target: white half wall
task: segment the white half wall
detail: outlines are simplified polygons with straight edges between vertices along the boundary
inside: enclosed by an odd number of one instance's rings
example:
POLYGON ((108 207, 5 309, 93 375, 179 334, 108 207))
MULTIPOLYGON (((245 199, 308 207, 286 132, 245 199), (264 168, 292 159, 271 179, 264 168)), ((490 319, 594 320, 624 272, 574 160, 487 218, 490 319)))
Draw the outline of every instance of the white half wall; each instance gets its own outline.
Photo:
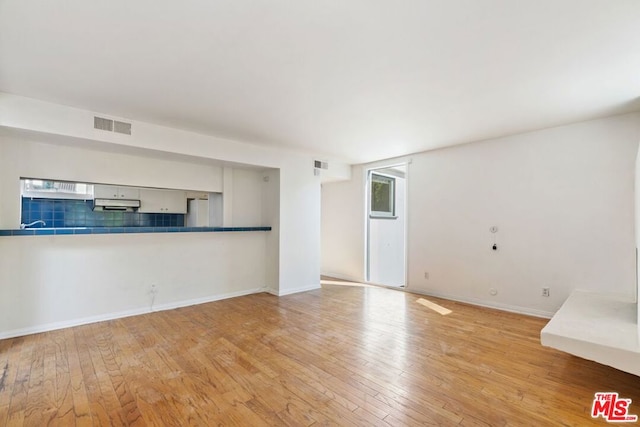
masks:
POLYGON ((80 324, 188 305, 257 292, 265 287, 265 241, 268 232, 237 233, 177 233, 4 237, 0 238, 0 339, 80 324), (158 294, 152 299, 151 285, 155 285, 158 294))
MULTIPOLYGON (((412 155, 408 177, 408 290, 496 307, 546 316, 553 314, 574 289, 610 293, 633 301, 636 294, 634 222, 634 165, 640 134, 640 114, 628 114, 412 155), (488 230, 493 225, 500 229, 495 235, 498 251, 490 250, 495 236, 488 230), (551 288, 551 297, 541 297, 541 287, 551 288), (495 296, 489 294, 491 288, 498 290, 495 296)), ((353 170, 353 181, 323 184, 323 257, 322 270, 324 274, 362 279, 363 238, 361 232, 364 216, 362 173, 353 170)))

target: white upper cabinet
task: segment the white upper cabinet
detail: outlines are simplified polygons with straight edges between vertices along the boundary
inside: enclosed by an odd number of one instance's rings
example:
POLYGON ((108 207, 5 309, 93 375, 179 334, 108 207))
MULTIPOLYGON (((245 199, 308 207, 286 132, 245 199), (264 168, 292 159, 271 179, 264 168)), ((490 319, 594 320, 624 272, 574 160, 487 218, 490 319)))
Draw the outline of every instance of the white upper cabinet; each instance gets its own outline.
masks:
POLYGON ((142 188, 139 190, 140 194, 141 207, 137 211, 143 213, 176 213, 183 214, 187 213, 187 206, 186 191, 172 190, 146 189, 142 188))
POLYGON ((104 199, 119 199, 136 200, 140 199, 140 190, 135 187, 103 185, 94 185, 94 197, 104 199))

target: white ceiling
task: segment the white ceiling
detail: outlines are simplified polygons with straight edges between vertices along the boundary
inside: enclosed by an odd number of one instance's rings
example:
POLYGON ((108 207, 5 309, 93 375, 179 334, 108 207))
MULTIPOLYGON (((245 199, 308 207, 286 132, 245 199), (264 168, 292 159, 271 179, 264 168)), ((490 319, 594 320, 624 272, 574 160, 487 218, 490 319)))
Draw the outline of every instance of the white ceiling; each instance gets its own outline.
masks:
POLYGON ((640 0, 323 0, 202 0, 174 1, 0 0, 0 90, 95 111, 255 143, 288 146, 354 162, 363 162, 640 109, 640 0))

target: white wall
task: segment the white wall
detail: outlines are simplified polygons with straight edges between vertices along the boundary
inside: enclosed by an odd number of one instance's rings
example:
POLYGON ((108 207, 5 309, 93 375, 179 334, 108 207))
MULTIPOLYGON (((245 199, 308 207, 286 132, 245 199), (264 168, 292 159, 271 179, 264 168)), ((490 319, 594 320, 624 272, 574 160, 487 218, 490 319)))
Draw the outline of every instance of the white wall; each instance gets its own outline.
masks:
MULTIPOLYGON (((60 179, 118 183, 118 179, 134 185, 217 191, 221 188, 200 188, 178 179, 183 176, 210 176, 213 172, 203 173, 197 166, 213 161, 225 168, 240 164, 267 169, 273 178, 268 185, 269 191, 278 196, 269 198, 268 213, 255 216, 273 221, 274 231, 256 235, 262 252, 262 260, 253 257, 249 250, 246 261, 242 250, 232 251, 238 270, 242 270, 246 262, 253 262, 263 267, 259 284, 233 276, 221 276, 230 283, 243 283, 235 287, 239 292, 257 286, 266 286, 274 294, 285 294, 319 287, 320 261, 320 178, 313 175, 313 155, 228 140, 141 122, 133 121, 132 136, 93 130, 93 112, 63 106, 32 99, 0 93, 0 135, 22 142, 35 139, 52 147, 46 159, 32 161, 33 157, 43 157, 44 150, 21 151, 24 161, 19 163, 28 171, 7 172, 0 167, 0 198, 10 200, 16 195, 14 184, 18 176, 52 176, 51 172, 60 170, 60 179), (167 174, 162 167, 147 180, 143 172, 137 171, 137 163, 121 170, 117 162, 108 161, 87 162, 78 158, 65 167, 56 168, 55 163, 66 161, 65 148, 67 144, 88 151, 97 147, 99 151, 138 156, 158 160, 158 157, 196 159, 188 165, 194 170, 167 174), (65 175, 67 169, 85 172, 65 175)), ((21 243, 17 239, 35 242, 51 239, 56 242, 67 236, 47 237, 28 237, 4 238, 0 251, 0 258, 31 243, 21 243)), ((107 236, 72 236, 90 242, 107 241, 111 258, 122 250, 122 235, 107 236)), ((0 227, 16 228, 19 220, 16 215, 19 210, 16 197, 16 206, 0 209, 0 227)), ((0 287, 9 289, 36 286, 38 282, 27 283, 28 276, 22 276, 21 282, 3 276, 0 287)), ((20 257, 21 263, 11 266, 15 269, 46 270, 48 264, 20 257)), ((212 248, 198 255, 195 264, 220 266, 208 256, 216 251, 212 248)), ((49 276, 46 281, 50 286, 58 287, 67 280, 64 270, 54 270, 60 276, 49 276)), ((173 235, 156 236, 163 245, 170 244, 173 235)), ((224 295, 209 289, 208 299, 224 295)), ((146 269, 141 266, 132 276, 142 275, 146 269)), ((240 236, 234 232, 224 239, 240 236)), ((336 167, 339 173, 344 172, 345 167, 336 167)), ((94 271, 94 274, 105 273, 103 269, 94 271)), ((13 299, 13 304, 17 306, 21 301, 13 299)), ((8 326, 0 324, 0 332, 8 326)), ((177 274, 166 273, 167 278, 177 274)), ((205 234, 211 238, 219 235, 205 234)), ((182 268, 176 265, 176 273, 182 268)), ((243 214, 243 221, 249 217, 243 214)))
MULTIPOLYGON (((167 308, 254 292, 266 288, 266 241, 268 232, 245 233, 195 233, 4 237, 0 239, 0 337, 3 337, 150 311, 150 288, 153 283, 158 291, 155 308, 167 308)), ((222 189, 220 166, 173 161, 34 142, 23 139, 0 137, 0 181, 2 185, 1 228, 17 228, 20 221, 20 176, 29 176, 56 179, 176 188, 198 188, 209 192, 222 189)), ((238 178, 233 189, 238 205, 234 211, 242 225, 261 225, 261 181, 258 171, 233 171, 238 178)))
MULTIPOLYGON (((26 177, 73 181, 166 188, 197 190, 208 192, 222 192, 222 168, 217 166, 159 159, 148 157, 101 151, 70 146, 50 144, 12 137, 0 137, 0 181, 2 185, 2 204, 0 204, 0 228, 18 228, 20 221, 20 177, 26 177)), ((45 142, 47 137, 41 137, 45 142)))
POLYGON ((263 189, 262 182, 263 175, 261 171, 257 170, 247 170, 234 168, 232 172, 233 179, 232 222, 232 226, 238 227, 247 226, 256 226, 263 225, 262 220, 262 193, 263 189))
MULTIPOLYGON (((319 204, 320 180, 313 175, 312 161, 318 156, 219 138, 142 122, 124 119, 134 124, 131 136, 92 129, 94 112, 67 107, 42 101, 8 94, 0 92, 0 130, 7 132, 27 132, 47 135, 58 140, 72 138, 81 142, 104 143, 115 148, 121 147, 187 156, 192 156, 205 160, 215 159, 226 164, 235 163, 280 169, 280 215, 292 220, 285 221, 282 217, 280 223, 279 263, 280 277, 278 287, 287 290, 319 287, 320 233, 319 204)), ((340 174, 345 170, 344 165, 332 159, 327 159, 332 166, 330 170, 323 172, 325 178, 335 173, 340 174)))
POLYGON ((280 249, 279 247, 280 237, 280 172, 277 168, 263 171, 262 190, 262 215, 261 224, 268 224, 273 228, 266 236, 265 244, 266 270, 266 285, 269 292, 277 295, 280 281, 279 273, 280 255, 279 257, 280 249))
MULTIPOLYGON (((543 315, 551 315, 575 288, 618 294, 628 298, 635 298, 635 252, 633 206, 634 164, 640 133, 640 115, 633 114, 581 123, 413 155, 409 170, 408 241, 408 289, 481 304, 543 315), (496 236, 499 250, 492 251, 493 236, 488 229, 494 225, 500 228, 496 236), (545 298, 540 295, 542 286, 551 287, 551 297, 545 298), (498 295, 489 296, 489 288, 496 288, 498 295), (424 271, 429 271, 430 279, 424 279, 424 271)), ((322 273, 341 272, 357 276, 356 264, 361 238, 358 233, 329 234, 324 231, 341 228, 334 221, 342 220, 356 230, 363 213, 363 203, 341 203, 359 198, 363 188, 361 184, 337 183, 323 185, 323 213, 339 211, 341 216, 323 216, 323 249, 342 247, 344 262, 335 257, 323 257, 322 273)))
POLYGON ((638 251, 640 247, 640 149, 638 149, 635 165, 635 223, 636 261, 636 306, 639 343, 640 341, 640 264, 640 255, 638 251))
POLYGON ((321 234, 322 275, 356 281, 364 281, 365 263, 365 221, 365 184, 366 180, 362 166, 352 166, 351 180, 322 184, 321 205, 321 234))
POLYGON ((318 288, 320 284, 320 178, 314 175, 307 162, 301 162, 291 159, 280 171, 280 218, 279 222, 280 242, 279 268, 280 284, 277 294, 282 295, 318 288))

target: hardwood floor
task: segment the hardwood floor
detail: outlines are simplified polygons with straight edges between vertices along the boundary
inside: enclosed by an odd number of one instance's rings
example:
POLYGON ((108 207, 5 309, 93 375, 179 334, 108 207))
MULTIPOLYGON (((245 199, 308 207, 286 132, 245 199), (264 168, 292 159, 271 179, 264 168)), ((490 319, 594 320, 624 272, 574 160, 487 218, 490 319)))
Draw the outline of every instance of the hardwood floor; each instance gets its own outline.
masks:
POLYGON ((486 309, 433 298, 428 299, 454 311, 445 317, 416 302, 418 295, 372 287, 325 286, 320 290, 278 298, 264 293, 179 309, 0 341, 0 425, 18 426, 73 425, 236 425, 249 426, 272 425, 446 425, 477 426, 525 425, 529 426, 606 424, 603 419, 591 420, 590 411, 595 391, 613 391, 633 400, 630 413, 640 414, 640 378, 540 346, 539 333, 546 320, 486 309))

